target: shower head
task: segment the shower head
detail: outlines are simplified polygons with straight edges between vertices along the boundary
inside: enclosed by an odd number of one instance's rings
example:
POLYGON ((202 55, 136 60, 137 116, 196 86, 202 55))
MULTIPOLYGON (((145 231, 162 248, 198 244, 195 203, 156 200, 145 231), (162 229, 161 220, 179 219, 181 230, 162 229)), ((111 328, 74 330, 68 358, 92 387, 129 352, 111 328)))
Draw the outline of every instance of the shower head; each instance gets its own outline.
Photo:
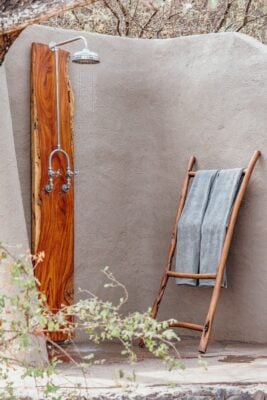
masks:
POLYGON ((72 62, 80 64, 96 64, 100 62, 98 54, 94 52, 89 50, 88 48, 84 48, 83 50, 75 52, 71 57, 72 62))
POLYGON ((72 62, 73 62, 81 64, 96 64, 100 62, 100 60, 98 54, 94 52, 89 50, 88 47, 86 39, 82 36, 78 36, 58 43, 53 42, 49 44, 49 48, 54 51, 57 51, 59 47, 73 42, 78 40, 82 40, 84 42, 84 46, 83 50, 75 52, 71 57, 72 62))

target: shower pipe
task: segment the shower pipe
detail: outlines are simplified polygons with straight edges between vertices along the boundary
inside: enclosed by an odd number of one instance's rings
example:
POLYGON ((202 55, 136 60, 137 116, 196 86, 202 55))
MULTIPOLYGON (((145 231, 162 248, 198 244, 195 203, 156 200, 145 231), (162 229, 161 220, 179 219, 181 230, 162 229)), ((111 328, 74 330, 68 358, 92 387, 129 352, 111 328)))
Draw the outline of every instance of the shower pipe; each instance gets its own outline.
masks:
POLYGON ((84 49, 75 53, 72 57, 72 61, 76 63, 83 64, 92 64, 99 63, 99 59, 98 54, 89 50, 86 39, 82 36, 78 36, 58 43, 50 43, 49 46, 50 50, 54 52, 55 56, 55 65, 56 87, 56 122, 57 142, 56 147, 51 152, 48 159, 48 182, 44 189, 48 193, 52 192, 54 187, 54 178, 61 175, 60 170, 56 171, 53 168, 52 161, 53 163, 53 157, 58 153, 62 153, 65 157, 67 166, 66 167, 66 180, 61 187, 62 192, 66 193, 70 190, 71 186, 72 179, 78 172, 71 169, 71 164, 69 154, 62 148, 61 143, 61 126, 60 103, 59 73, 59 66, 58 55, 59 47, 79 40, 82 40, 84 44, 84 49))

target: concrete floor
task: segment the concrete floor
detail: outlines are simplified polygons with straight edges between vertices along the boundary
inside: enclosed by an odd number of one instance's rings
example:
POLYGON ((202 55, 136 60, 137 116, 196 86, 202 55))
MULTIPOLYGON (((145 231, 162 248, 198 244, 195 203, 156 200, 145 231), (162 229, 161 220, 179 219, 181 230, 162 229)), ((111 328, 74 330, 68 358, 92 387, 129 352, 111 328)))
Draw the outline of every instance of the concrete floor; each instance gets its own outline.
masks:
MULTIPOLYGON (((56 382, 71 391, 78 382, 81 386, 81 393, 91 399, 169 399, 221 399, 255 399, 260 400, 267 399, 267 346, 258 344, 215 342, 211 343, 206 355, 201 355, 201 360, 207 363, 206 369, 199 361, 199 355, 197 351, 198 340, 190 338, 183 338, 179 346, 182 361, 185 366, 185 370, 168 371, 160 361, 155 359, 144 349, 136 348, 138 359, 137 364, 129 365, 120 354, 121 348, 118 344, 108 344, 98 347, 94 345, 82 344, 76 348, 69 346, 64 348, 77 360, 93 351, 96 360, 106 359, 105 364, 92 366, 85 373, 86 377, 81 375, 81 371, 69 363, 64 363, 60 366, 56 382)), ((17 387, 23 386, 23 391, 34 398, 34 392, 31 388, 30 380, 27 385, 18 380, 17 387)))
MULTIPOLYGON (((236 399, 254 398, 261 399, 267 398, 267 346, 255 344, 212 342, 206 355, 202 355, 201 359, 206 366, 199 360, 198 345, 198 340, 189 338, 183 338, 179 346, 182 362, 185 366, 185 370, 168 371, 160 361, 155 359, 144 349, 135 348, 139 361, 134 365, 128 365, 120 354, 121 347, 115 344, 103 346, 99 349, 95 348, 94 353, 96 359, 106 359, 106 364, 93 367, 89 373, 89 383, 91 395, 102 398, 124 398, 122 393, 128 392, 128 397, 140 399, 155 398, 165 399, 170 398, 177 398, 226 399, 235 396, 236 399), (119 378, 119 370, 124 371, 124 376, 119 378)), ((75 370, 71 373, 65 364, 62 369, 67 376, 72 378, 77 376, 75 370)), ((81 345, 78 350, 83 354, 88 353, 88 345, 81 345)))
MULTIPOLYGON (((81 355, 87 354, 93 350, 96 360, 106 359, 105 364, 94 366, 90 372, 91 382, 92 388, 95 384, 98 387, 114 386, 114 379, 116 379, 116 372, 121 369, 130 375, 132 371, 135 371, 137 382, 150 386, 169 384, 214 384, 231 383, 243 385, 246 384, 262 383, 267 385, 267 345, 241 343, 237 342, 228 343, 224 342, 212 342, 206 354, 200 356, 197 350, 198 344, 197 339, 183 338, 179 346, 181 358, 181 363, 185 366, 185 370, 180 370, 168 371, 161 361, 157 360, 147 351, 136 346, 135 350, 137 354, 138 360, 136 364, 129 365, 120 353, 122 348, 117 344, 111 344, 101 345, 101 349, 94 346, 80 345, 78 349, 81 355)), ((68 375, 72 376, 67 363, 60 368, 68 375)), ((78 359, 78 352, 69 348, 70 353, 78 359)))

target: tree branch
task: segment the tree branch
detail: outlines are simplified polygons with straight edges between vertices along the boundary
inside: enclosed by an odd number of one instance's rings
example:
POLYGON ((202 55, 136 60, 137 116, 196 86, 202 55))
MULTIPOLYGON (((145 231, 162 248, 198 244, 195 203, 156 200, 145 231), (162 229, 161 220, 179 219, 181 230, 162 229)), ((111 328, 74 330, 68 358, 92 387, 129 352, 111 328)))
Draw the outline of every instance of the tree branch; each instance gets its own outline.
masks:
POLYGON ((71 12, 73 16, 74 16, 76 21, 78 25, 81 30, 84 30, 85 22, 81 23, 81 21, 75 10, 72 10, 71 12))
POLYGON ((119 36, 123 36, 122 35, 120 28, 120 25, 121 21, 119 16, 115 10, 111 7, 107 0, 103 0, 104 5, 106 6, 116 19, 117 21, 116 30, 119 36))
POLYGON ((96 0, 44 0, 26 7, 20 6, 13 10, 8 12, 0 12, 1 22, 1 29, 0 34, 7 34, 22 30, 29 25, 43 21, 51 18, 57 15, 76 8, 85 6, 94 2, 96 0))
POLYGON ((120 0, 116 0, 116 2, 121 11, 124 18, 125 26, 125 36, 128 36, 129 32, 129 16, 126 8, 120 0))
POLYGON ((241 30, 247 25, 248 21, 248 17, 249 11, 252 1, 253 0, 247 0, 246 6, 244 12, 244 16, 242 24, 236 29, 236 32, 239 32, 241 30))
POLYGON ((247 24, 246 25, 255 21, 258 20, 265 18, 267 18, 267 13, 256 17, 251 18, 253 19, 247 20, 247 24))
POLYGON ((225 9, 221 18, 219 22, 215 28, 214 32, 217 32, 222 28, 226 21, 230 11, 232 5, 235 0, 228 0, 225 9))
POLYGON ((150 16, 147 21, 143 26, 138 36, 139 38, 143 37, 143 35, 145 31, 150 24, 153 19, 157 14, 159 11, 159 9, 156 9, 150 16))

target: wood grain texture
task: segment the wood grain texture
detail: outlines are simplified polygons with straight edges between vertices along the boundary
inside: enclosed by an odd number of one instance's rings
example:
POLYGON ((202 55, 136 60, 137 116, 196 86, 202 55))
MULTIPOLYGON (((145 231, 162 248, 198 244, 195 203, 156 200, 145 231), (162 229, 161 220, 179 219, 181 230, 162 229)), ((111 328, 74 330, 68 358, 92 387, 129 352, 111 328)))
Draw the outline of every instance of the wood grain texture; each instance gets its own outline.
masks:
MULTIPOLYGON (((66 161, 63 155, 58 153, 53 157, 53 169, 61 171, 62 175, 54 178, 54 191, 48 194, 44 189, 48 179, 48 158, 50 153, 56 146, 56 107, 55 84, 55 62, 54 53, 44 44, 33 43, 32 50, 31 93, 32 127, 32 253, 35 254, 41 251, 45 252, 44 261, 36 266, 35 273, 41 284, 40 289, 46 294, 49 307, 55 312, 65 305, 73 304, 74 270, 74 192, 73 183, 68 193, 63 193, 61 187, 65 180, 66 161)), ((59 75, 61 103, 60 111, 61 115, 61 140, 62 148, 70 154, 71 165, 73 169, 73 113, 74 103, 68 75, 68 62, 69 52, 59 49, 59 75)), ((53 340, 58 341, 68 339, 63 332, 56 332, 49 335, 53 340)))

